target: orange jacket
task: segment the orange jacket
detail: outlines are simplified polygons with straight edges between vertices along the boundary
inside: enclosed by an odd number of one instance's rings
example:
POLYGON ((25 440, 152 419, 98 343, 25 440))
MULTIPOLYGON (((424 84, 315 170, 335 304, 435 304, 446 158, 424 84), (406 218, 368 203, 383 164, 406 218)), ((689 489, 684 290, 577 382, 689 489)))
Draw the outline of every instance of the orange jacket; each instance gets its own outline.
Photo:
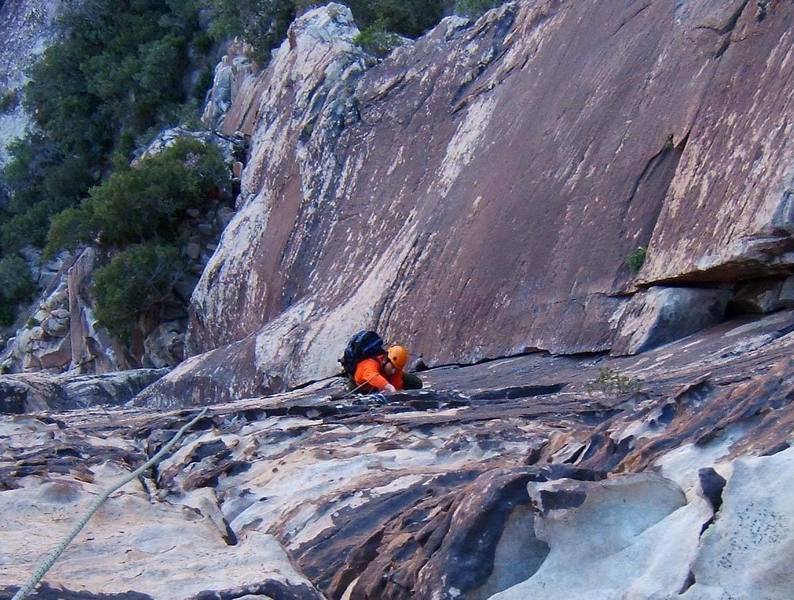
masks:
POLYGON ((368 391, 366 384, 372 389, 381 391, 385 389, 387 384, 391 384, 398 390, 404 389, 404 385, 402 371, 397 371, 392 377, 387 377, 381 373, 381 361, 385 355, 382 355, 377 357, 364 359, 357 364, 354 376, 354 381, 357 386, 363 386, 362 391, 368 391))

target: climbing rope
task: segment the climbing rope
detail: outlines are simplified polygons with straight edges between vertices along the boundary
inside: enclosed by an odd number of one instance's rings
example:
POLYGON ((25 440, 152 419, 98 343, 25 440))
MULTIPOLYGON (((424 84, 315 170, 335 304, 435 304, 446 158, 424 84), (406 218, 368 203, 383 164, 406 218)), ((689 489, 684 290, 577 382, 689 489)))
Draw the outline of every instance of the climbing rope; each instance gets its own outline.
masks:
POLYGON ((207 413, 208 409, 206 406, 199 414, 181 428, 155 455, 134 471, 109 487, 92 503, 88 511, 75 525, 68 535, 37 569, 27 583, 13 596, 12 600, 23 600, 45 575, 68 546, 83 528, 98 509, 111 494, 139 476, 149 468, 159 463, 165 456, 171 448, 182 436, 192 426, 207 413))

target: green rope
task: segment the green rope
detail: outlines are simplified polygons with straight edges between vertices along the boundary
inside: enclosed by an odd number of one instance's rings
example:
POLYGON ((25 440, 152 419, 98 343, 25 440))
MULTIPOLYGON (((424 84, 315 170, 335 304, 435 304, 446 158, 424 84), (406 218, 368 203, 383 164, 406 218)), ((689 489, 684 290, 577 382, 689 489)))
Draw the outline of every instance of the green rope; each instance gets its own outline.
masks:
POLYGON ((137 469, 109 487, 92 503, 88 511, 75 525, 69 534, 38 568, 28 582, 13 596, 12 600, 23 600, 45 575, 68 546, 83 528, 98 509, 111 494, 120 488, 139 476, 145 471, 162 460, 171 448, 182 436, 185 432, 207 413, 208 409, 206 406, 199 414, 186 424, 151 458, 137 469))

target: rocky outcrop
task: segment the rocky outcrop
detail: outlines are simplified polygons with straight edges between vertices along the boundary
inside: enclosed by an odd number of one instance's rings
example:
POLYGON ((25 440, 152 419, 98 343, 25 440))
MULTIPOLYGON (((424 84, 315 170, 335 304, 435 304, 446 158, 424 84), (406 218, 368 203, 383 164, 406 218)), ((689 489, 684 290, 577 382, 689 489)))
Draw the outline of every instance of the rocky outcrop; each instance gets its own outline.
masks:
POLYGON ((237 132, 232 125, 225 127, 226 116, 233 103, 238 100, 243 83, 252 80, 257 70, 255 65, 248 56, 248 49, 243 43, 235 42, 227 47, 227 52, 214 70, 213 84, 202 115, 202 123, 213 131, 223 131, 229 135, 237 132))
POLYGON ((0 99, 7 98, 7 105, 0 109, 0 169, 6 164, 8 158, 6 149, 11 141, 24 135, 29 119, 21 104, 21 89, 27 81, 25 71, 32 63, 52 42, 57 34, 55 22, 62 5, 61 0, 6 0, 0 4, 0 99))
POLYGON ((54 375, 35 373, 0 375, 0 414, 25 414, 30 412, 71 410, 99 406, 123 404, 131 399, 143 389, 167 373, 168 369, 141 369, 95 375, 78 375, 72 374, 54 375))
MULTIPOLYGON (((159 467, 112 496, 47 577, 44 596, 92 598, 124 593, 130 598, 176 599, 262 595, 270 597, 389 600, 568 598, 788 598, 794 591, 787 550, 794 536, 794 507, 788 498, 792 468, 794 312, 729 322, 635 357, 553 356, 540 352, 466 367, 450 366, 422 372, 426 389, 386 397, 350 396, 340 379, 329 379, 292 392, 216 405, 159 467), (634 383, 623 388, 597 385, 609 370, 634 383)), ((8 597, 102 488, 152 455, 190 417, 190 413, 119 408, 0 417, 0 546, 6 569, 0 570, 0 597, 8 597)))
POLYGON ((627 305, 621 317, 612 350, 614 355, 635 354, 691 334, 722 321, 733 292, 727 289, 671 287, 654 286, 643 292, 636 294, 627 305))
POLYGON ((221 399, 282 388, 334 373, 345 338, 365 326, 408 345, 430 364, 471 361, 539 348, 560 354, 611 350, 628 297, 640 286, 718 283, 731 290, 760 275, 784 278, 791 270, 788 179, 794 156, 787 129, 792 119, 792 89, 782 83, 792 63, 792 5, 772 2, 764 11, 747 1, 677 3, 548 1, 508 3, 473 24, 453 17, 378 63, 351 43, 357 31, 346 8, 334 4, 301 16, 265 72, 239 75, 222 126, 225 132, 241 131, 252 139, 238 209, 193 296, 187 350, 194 357, 152 390, 150 397, 221 399), (647 259, 636 281, 625 260, 638 247, 648 247, 647 259))
POLYGON ((29 318, 6 343, 6 347, 0 356, 4 372, 31 372, 46 371, 54 373, 73 371, 84 373, 106 373, 135 367, 135 363, 122 344, 112 338, 97 322, 89 289, 97 259, 97 250, 89 246, 73 255, 65 253, 54 262, 60 267, 47 284, 46 278, 40 277, 41 295, 28 312, 29 318))

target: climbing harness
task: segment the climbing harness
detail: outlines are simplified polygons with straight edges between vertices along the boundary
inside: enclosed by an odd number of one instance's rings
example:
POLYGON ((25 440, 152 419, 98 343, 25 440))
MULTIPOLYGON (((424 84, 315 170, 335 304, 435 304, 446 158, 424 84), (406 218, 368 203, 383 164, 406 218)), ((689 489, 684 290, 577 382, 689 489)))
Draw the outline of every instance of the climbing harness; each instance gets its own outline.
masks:
POLYGON ((139 476, 149 468, 159 463, 165 456, 174 444, 181 438, 183 434, 207 413, 209 407, 205 407, 201 412, 179 430, 156 454, 137 469, 109 487, 92 503, 88 511, 75 525, 68 535, 37 569, 27 583, 17 591, 11 600, 23 600, 45 575, 68 546, 88 522, 93 515, 109 496, 114 492, 139 476))

